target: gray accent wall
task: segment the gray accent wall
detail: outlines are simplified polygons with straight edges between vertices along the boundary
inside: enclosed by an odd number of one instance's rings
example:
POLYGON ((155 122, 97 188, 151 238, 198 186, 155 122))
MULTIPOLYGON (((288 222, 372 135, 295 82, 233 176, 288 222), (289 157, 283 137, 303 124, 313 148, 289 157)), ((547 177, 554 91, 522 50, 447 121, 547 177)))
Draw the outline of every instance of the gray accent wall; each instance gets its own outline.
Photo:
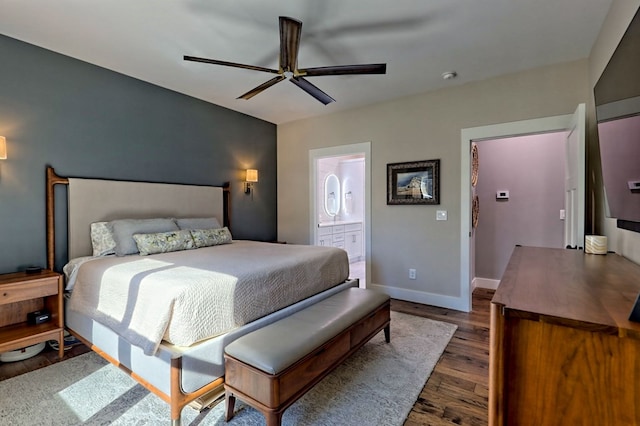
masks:
MULTIPOLYGON (((232 234, 235 239, 275 240, 277 236, 276 179, 276 126, 270 123, 7 37, 0 35, 0 134, 7 138, 8 160, 0 160, 0 273, 17 271, 28 265, 46 266, 45 228, 45 166, 50 165, 62 176, 210 185, 219 185, 230 181, 232 192, 232 234), (252 196, 244 194, 242 186, 246 167, 259 169, 259 180, 252 196)), ((56 269, 61 268, 66 259, 66 237, 57 241, 56 269)), ((58 209, 63 215, 66 202, 66 189, 58 187, 56 194, 58 209)), ((56 223, 65 232, 65 220, 63 216, 56 223)))

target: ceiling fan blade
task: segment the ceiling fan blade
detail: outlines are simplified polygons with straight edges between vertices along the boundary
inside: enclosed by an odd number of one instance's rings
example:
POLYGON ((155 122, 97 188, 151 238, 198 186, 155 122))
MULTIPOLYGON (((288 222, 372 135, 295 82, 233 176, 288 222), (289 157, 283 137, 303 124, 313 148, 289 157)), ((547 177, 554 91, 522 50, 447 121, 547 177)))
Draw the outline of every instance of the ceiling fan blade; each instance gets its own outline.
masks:
POLYGON ((197 57, 189 56, 183 56, 184 60, 189 61, 220 65, 232 67, 272 73, 279 73, 279 71, 273 69, 262 67, 250 65, 236 63, 217 60, 197 57))
POLYGON ((243 99, 247 100, 260 93, 268 88, 285 79, 284 75, 280 75, 260 85, 240 96, 236 99, 243 99))
POLYGON ((334 99, 317 87, 308 81, 301 77, 293 77, 289 80, 295 84, 302 89, 312 96, 325 105, 336 101, 334 99))
POLYGON ((339 75, 378 74, 386 74, 386 64, 363 64, 361 65, 351 65, 331 66, 302 69, 299 70, 300 75, 307 77, 316 76, 339 75))
POLYGON ((297 70, 297 63, 301 34, 302 22, 292 18, 280 16, 279 18, 280 28, 280 72, 293 72, 297 70))

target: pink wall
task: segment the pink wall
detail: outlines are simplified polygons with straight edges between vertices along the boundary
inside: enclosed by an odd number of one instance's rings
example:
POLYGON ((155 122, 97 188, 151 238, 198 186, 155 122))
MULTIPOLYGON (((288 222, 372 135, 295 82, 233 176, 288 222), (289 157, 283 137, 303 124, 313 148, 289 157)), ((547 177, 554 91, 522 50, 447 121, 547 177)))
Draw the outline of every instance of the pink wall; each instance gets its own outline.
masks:
POLYGON ((515 245, 562 248, 564 240, 564 221, 560 220, 560 210, 564 208, 564 147, 565 133, 553 133, 482 141, 477 142, 479 155, 479 166, 478 181, 475 191, 479 198, 480 205, 478 226, 475 230, 475 277, 500 280, 515 245), (509 190, 509 200, 496 200, 496 192, 500 190, 509 190))

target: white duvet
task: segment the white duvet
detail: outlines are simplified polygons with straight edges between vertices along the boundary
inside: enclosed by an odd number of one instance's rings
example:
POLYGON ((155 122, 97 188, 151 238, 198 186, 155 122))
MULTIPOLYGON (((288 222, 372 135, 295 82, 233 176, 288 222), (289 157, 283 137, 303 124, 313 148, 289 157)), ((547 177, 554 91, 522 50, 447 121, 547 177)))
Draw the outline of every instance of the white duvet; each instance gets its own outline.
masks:
POLYGON ((247 241, 235 241, 230 244, 149 256, 103 257, 83 263, 78 268, 69 308, 93 318, 111 328, 131 343, 141 347, 146 354, 154 354, 163 339, 178 346, 188 346, 198 341, 219 335, 341 283, 348 278, 349 266, 346 252, 337 248, 264 243, 247 241))

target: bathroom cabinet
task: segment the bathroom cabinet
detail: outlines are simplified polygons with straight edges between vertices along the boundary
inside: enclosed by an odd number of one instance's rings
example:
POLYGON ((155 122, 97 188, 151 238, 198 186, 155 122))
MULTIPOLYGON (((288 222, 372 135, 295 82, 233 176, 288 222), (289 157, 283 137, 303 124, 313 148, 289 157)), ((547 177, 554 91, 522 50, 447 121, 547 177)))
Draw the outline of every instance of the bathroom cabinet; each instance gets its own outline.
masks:
POLYGON ((316 245, 323 246, 331 246, 343 249, 347 252, 350 262, 355 262, 361 260, 363 256, 363 235, 362 222, 342 222, 338 224, 319 225, 317 236, 316 245))

